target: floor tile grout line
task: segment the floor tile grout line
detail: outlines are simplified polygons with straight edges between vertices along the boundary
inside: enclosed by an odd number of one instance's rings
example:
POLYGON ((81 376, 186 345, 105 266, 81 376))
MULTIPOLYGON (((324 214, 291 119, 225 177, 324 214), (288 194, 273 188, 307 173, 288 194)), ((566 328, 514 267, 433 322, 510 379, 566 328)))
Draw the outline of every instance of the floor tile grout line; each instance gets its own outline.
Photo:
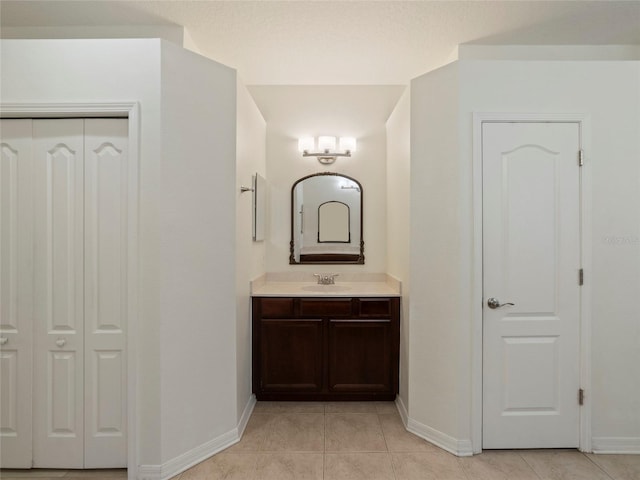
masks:
POLYGON ((473 480, 467 473, 466 469, 464 468, 463 463, 460 457, 456 455, 455 457, 458 465, 465 479, 469 480, 473 480))
POLYGON ((394 480, 397 480, 397 477, 394 465, 393 458, 391 452, 389 452, 387 451, 386 455, 387 455, 389 462, 390 462, 392 475, 394 480))
POLYGON ((385 447, 388 454, 390 452, 389 447, 384 430, 381 419, 380 418, 380 414, 376 414, 376 419, 377 417, 379 427, 383 437, 384 443, 385 441, 385 447))
POLYGON ((327 444, 326 446, 327 440, 327 420, 326 403, 324 404, 323 423, 323 455, 326 454, 327 448, 327 444))
POLYGON ((397 477, 394 465, 393 458, 391 455, 384 430, 380 416, 376 409, 376 416, 385 444, 386 452, 389 463, 390 462, 393 479, 396 480, 397 477))
POLYGON ((325 479, 326 469, 326 448, 327 430, 326 426, 327 420, 327 407, 326 402, 323 405, 323 469, 322 476, 323 480, 325 479))
POLYGON ((522 454, 521 452, 517 452, 518 455, 524 462, 534 474, 538 479, 543 480, 542 478, 534 468, 526 459, 522 454))
POLYGON ((612 480, 616 480, 616 478, 607 471, 605 467, 601 466, 600 464, 595 461, 589 456, 583 452, 579 452, 588 459, 587 460, 597 467, 600 470, 608 477, 612 480))
POLYGON ((267 420, 266 424, 265 433, 260 443, 257 448, 257 452, 261 452, 265 450, 266 443, 270 432, 270 429, 273 428, 273 423, 274 415, 276 414, 270 414, 270 418, 267 420))
POLYGON ((391 465, 392 473, 394 480, 397 480, 397 474, 394 461, 393 460, 393 456, 390 451, 389 448, 384 430, 380 416, 380 415, 379 411, 378 413, 376 407, 377 416, 380 426, 387 451, 387 455, 389 459, 391 465))
POLYGON ((261 453, 255 453, 254 456, 255 456, 253 470, 252 474, 253 472, 252 478, 256 479, 254 480, 259 480, 258 471, 258 465, 260 458, 261 453))
MULTIPOLYGON (((617 480, 609 474, 606 470, 596 463, 591 460, 584 452, 580 452, 579 450, 575 450, 577 454, 578 453, 591 463, 595 465, 603 474, 611 480, 617 480)), ((525 462, 534 472, 538 478, 542 478, 534 468, 532 465, 527 462, 526 458, 519 453, 520 456, 525 462)), ((552 449, 548 450, 551 451, 555 451, 552 449)))
MULTIPOLYGON (((393 453, 385 450, 332 450, 325 453, 331 455, 348 454, 372 454, 393 453)), ((415 452, 393 452, 396 453, 417 453, 415 452)))

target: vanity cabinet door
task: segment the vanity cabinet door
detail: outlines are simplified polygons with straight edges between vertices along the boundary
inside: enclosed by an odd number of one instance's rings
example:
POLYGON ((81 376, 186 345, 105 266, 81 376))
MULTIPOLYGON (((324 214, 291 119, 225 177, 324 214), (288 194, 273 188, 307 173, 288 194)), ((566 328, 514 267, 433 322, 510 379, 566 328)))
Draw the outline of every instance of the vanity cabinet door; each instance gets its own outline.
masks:
POLYGON ((393 333, 391 320, 387 319, 373 320, 348 320, 330 319, 328 329, 328 377, 329 383, 328 388, 330 392, 382 392, 394 393, 394 364, 392 348, 393 333))
POLYGON ((322 319, 261 319, 260 324, 260 392, 319 392, 322 388, 323 368, 323 336, 322 319))

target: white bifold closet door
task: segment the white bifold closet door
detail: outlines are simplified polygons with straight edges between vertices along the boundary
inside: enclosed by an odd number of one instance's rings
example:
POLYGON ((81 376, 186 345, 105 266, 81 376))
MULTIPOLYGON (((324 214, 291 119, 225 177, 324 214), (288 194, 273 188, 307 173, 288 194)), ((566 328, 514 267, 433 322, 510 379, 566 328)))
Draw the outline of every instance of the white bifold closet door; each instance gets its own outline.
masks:
POLYGON ((33 184, 33 146, 31 120, 0 120, 0 461, 3 468, 29 468, 32 464, 32 411, 31 407, 33 360, 33 184))
POLYGON ((84 313, 85 365, 84 369, 85 411, 84 433, 85 443, 85 468, 125 467, 127 463, 127 374, 126 364, 127 274, 128 191, 127 144, 128 125, 125 119, 87 119, 85 123, 85 161, 84 270, 84 313))
POLYGON ((82 468, 84 461, 84 383, 83 379, 84 359, 84 157, 83 120, 79 119, 33 121, 34 146, 35 234, 34 371, 33 401, 34 439, 33 467, 62 468, 82 468))
MULTIPOLYGON (((127 268, 126 259, 127 207, 127 121, 122 119, 45 119, 29 121, 33 140, 32 176, 25 175, 24 188, 33 192, 32 213, 29 206, 18 208, 17 216, 33 217, 33 286, 32 290, 33 386, 22 385, 26 394, 17 389, 10 395, 20 405, 29 403, 32 414, 33 452, 30 466, 52 468, 101 468, 126 466, 126 312, 127 268)), ((3 125, 25 120, 3 120, 3 125)), ((7 453, 2 445, 3 463, 7 453)))

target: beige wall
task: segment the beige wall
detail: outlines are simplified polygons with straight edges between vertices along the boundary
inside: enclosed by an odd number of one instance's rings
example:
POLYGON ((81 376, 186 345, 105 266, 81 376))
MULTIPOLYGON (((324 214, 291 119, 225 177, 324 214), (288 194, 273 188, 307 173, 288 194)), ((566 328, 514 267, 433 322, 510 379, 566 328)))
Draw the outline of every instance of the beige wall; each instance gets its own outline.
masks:
POLYGON ((546 61, 466 61, 462 60, 413 80, 411 92, 411 275, 410 404, 409 415, 431 434, 444 434, 455 448, 468 448, 471 437, 471 374, 473 370, 473 314, 480 307, 472 304, 474 265, 473 248, 479 232, 473 232, 472 119, 473 112, 542 113, 578 113, 588 115, 588 127, 583 136, 587 159, 585 178, 591 183, 591 228, 584 233, 593 250, 587 252, 586 291, 591 291, 591 339, 592 385, 586 394, 592 406, 593 440, 594 446, 617 446, 628 451, 640 451, 640 377, 629 374, 631 365, 640 364, 640 305, 636 299, 640 286, 640 144, 640 67, 638 62, 546 61))
POLYGON ((266 176, 266 123, 246 87, 238 80, 237 89, 237 152, 235 189, 236 207, 236 308, 237 312, 236 325, 237 389, 237 413, 239 422, 252 396, 251 379, 251 330, 249 281, 265 273, 266 259, 266 241, 254 242, 252 238, 252 217, 253 201, 251 192, 240 193, 240 186, 252 187, 252 177, 257 173, 264 177, 266 176))
POLYGON ((386 268, 387 233, 386 214, 386 136, 385 123, 404 87, 396 86, 254 86, 249 88, 264 116, 267 123, 267 179, 269 184, 270 206, 267 233, 267 272, 293 271, 300 272, 384 272, 386 268), (363 185, 364 217, 365 265, 329 265, 325 266, 301 265, 289 265, 289 244, 291 236, 291 189, 294 182, 303 176, 326 171, 337 172, 355 178, 363 185), (332 165, 322 166, 315 158, 303 158, 297 149, 297 138, 304 135, 315 136, 324 134, 357 137, 357 150, 351 158, 340 158, 332 165))
POLYGON ((402 302, 400 356, 400 388, 399 395, 405 409, 409 407, 409 354, 410 326, 409 321, 410 287, 409 275, 410 269, 410 152, 410 89, 406 88, 386 124, 387 130, 387 162, 386 166, 387 196, 387 273, 402 280, 402 302))
MULTIPOLYGON (((162 219, 157 234, 160 238, 160 290, 161 368, 162 465, 182 455, 236 428, 236 345, 232 340, 236 332, 235 278, 236 274, 235 254, 237 250, 235 230, 236 214, 234 210, 236 159, 236 71, 167 42, 162 42, 161 99, 162 142, 161 187, 157 197, 162 219)), ((145 182, 144 169, 140 181, 145 182)))
MULTIPOLYGON (((472 135, 467 122, 473 112, 542 112, 579 113, 588 115, 588 127, 583 136, 587 166, 583 173, 591 185, 591 229, 583 233, 592 245, 591 266, 585 273, 587 285, 591 292, 592 360, 592 386, 586 394, 592 402, 592 433, 594 446, 620 444, 640 450, 640 375, 630 375, 630 365, 640 365, 640 302, 636 299, 640 288, 640 125, 640 61, 525 62, 460 61, 462 83, 460 106, 460 137, 461 159, 471 158, 472 135)), ((460 178, 460 188, 464 217, 470 214, 470 173, 468 169, 460 178)), ((461 230, 464 251, 469 248, 471 236, 469 228, 461 230)))
POLYGON ((460 446, 459 441, 468 440, 469 410, 459 406, 470 404, 470 372, 464 362, 470 341, 468 302, 461 292, 468 291, 471 279, 462 269, 460 229, 472 221, 462 216, 459 183, 464 167, 459 156, 458 126, 459 69, 457 64, 451 64, 411 81, 411 266, 410 279, 411 285, 409 361, 409 415, 419 428, 443 434, 449 448, 455 451, 467 446, 460 446))
POLYGON ((84 41, 70 40, 2 40, 1 45, 0 65, 2 73, 0 96, 3 102, 49 103, 54 102, 115 102, 136 100, 140 102, 141 115, 146 119, 141 123, 140 168, 146 179, 140 183, 139 202, 140 220, 138 241, 146 246, 139 254, 139 311, 138 331, 146 333, 137 343, 138 358, 129 357, 129 362, 137 361, 138 397, 146 405, 140 412, 138 423, 140 430, 138 460, 142 463, 161 463, 160 386, 159 369, 160 355, 160 334, 157 278, 159 274, 159 239, 153 233, 159 229, 159 206, 155 203, 160 187, 160 164, 152 159, 161 158, 160 40, 141 40, 133 42, 122 40, 106 42, 97 40, 84 41), (115 76, 112 70, 113 64, 123 66, 115 76))
POLYGON ((237 425, 236 380, 236 332, 235 273, 236 212, 233 207, 236 189, 235 163, 236 159, 236 82, 235 71, 161 40, 2 40, 0 56, 2 79, 0 97, 6 103, 73 103, 140 102, 138 226, 138 317, 132 320, 128 363, 134 367, 131 396, 137 395, 136 418, 131 418, 129 441, 134 448, 130 475, 135 475, 139 465, 154 479, 177 464, 170 461, 208 440, 233 431, 237 425))

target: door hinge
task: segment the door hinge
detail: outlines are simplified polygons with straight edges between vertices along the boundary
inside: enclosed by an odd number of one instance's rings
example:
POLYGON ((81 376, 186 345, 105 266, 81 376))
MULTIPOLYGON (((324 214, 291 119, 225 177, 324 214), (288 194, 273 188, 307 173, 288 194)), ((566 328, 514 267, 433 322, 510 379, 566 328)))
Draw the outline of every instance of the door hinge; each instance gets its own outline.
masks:
POLYGON ((581 267, 581 269, 579 269, 579 284, 580 286, 584 285, 584 271, 581 267))
POLYGON ((579 166, 583 166, 584 164, 584 152, 581 148, 578 153, 578 164, 579 166))
POLYGON ((584 405, 584 391, 581 387, 578 392, 578 401, 579 405, 584 405))

